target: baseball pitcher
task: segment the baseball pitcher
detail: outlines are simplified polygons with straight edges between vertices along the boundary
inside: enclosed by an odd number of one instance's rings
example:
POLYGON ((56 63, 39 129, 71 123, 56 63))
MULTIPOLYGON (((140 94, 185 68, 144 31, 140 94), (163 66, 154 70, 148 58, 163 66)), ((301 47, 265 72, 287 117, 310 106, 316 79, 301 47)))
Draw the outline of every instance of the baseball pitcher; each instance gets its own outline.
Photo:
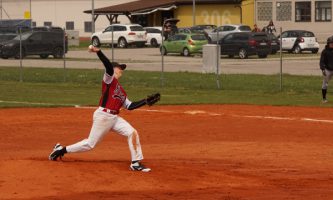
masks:
POLYGON ((147 105, 151 106, 160 100, 160 94, 158 93, 151 95, 146 98, 136 102, 132 102, 128 99, 125 91, 118 81, 126 68, 126 64, 121 64, 114 62, 110 62, 108 58, 104 55, 100 49, 89 45, 89 52, 95 52, 103 63, 105 67, 105 71, 102 83, 102 94, 100 98, 99 105, 93 115, 93 124, 89 136, 81 141, 77 143, 67 146, 63 146, 58 143, 55 146, 53 150, 49 156, 49 160, 55 161, 59 158, 61 158, 67 153, 82 152, 92 150, 110 130, 112 130, 122 135, 127 137, 131 158, 130 170, 148 172, 152 170, 144 166, 140 161, 144 159, 138 133, 128 122, 118 115, 121 107, 130 110, 136 109, 142 106, 147 105))

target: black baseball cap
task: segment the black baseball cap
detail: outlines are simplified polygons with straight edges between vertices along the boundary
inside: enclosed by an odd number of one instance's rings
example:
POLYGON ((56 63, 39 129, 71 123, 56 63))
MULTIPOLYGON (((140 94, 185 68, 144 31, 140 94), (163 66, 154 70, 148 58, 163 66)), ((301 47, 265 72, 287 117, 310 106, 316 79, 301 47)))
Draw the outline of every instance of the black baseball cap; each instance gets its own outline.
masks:
POLYGON ((327 40, 327 44, 332 43, 333 43, 333 36, 329 37, 327 40))
POLYGON ((120 64, 117 62, 111 62, 112 66, 114 67, 118 67, 123 70, 125 70, 127 66, 125 65, 127 64, 120 64))

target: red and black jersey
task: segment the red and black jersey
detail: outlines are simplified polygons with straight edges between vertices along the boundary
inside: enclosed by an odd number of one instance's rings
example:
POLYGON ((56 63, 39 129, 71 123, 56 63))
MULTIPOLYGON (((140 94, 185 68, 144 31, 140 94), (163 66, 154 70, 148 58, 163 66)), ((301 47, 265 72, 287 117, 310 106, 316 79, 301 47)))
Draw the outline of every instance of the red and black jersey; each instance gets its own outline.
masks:
POLYGON ((114 76, 109 76, 108 74, 104 74, 104 77, 102 83, 102 95, 99 102, 99 106, 115 111, 119 112, 120 109, 123 105, 127 97, 127 95, 125 91, 118 81, 114 76))
MULTIPOLYGON (((102 52, 103 51, 98 51, 97 54, 100 59, 103 63, 105 67, 105 71, 102 83, 102 95, 99 102, 99 106, 105 109, 107 109, 112 113, 118 114, 121 107, 125 107, 126 109, 131 110, 138 108, 144 105, 146 105, 146 99, 143 99, 139 101, 132 103, 129 99, 128 101, 127 95, 125 91, 114 76, 114 63, 111 63, 108 59, 102 52)), ((122 66, 117 63, 116 64, 117 68, 122 66)), ((123 70, 127 67, 125 66, 126 67, 122 68, 123 70)))

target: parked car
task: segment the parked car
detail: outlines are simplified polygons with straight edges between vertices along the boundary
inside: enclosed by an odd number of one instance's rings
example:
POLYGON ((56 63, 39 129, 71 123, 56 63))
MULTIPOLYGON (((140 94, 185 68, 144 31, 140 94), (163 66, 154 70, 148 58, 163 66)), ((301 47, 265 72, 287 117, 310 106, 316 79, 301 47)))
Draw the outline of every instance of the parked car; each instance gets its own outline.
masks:
POLYGON ((171 18, 164 20, 163 25, 163 29, 164 39, 168 39, 170 35, 171 36, 175 34, 178 33, 178 28, 177 24, 179 21, 179 19, 174 18, 171 18))
POLYGON ((241 25, 237 25, 229 24, 228 25, 224 25, 212 30, 212 31, 207 33, 207 36, 210 43, 215 43, 221 39, 226 35, 230 33, 237 32, 251 32, 251 28, 249 26, 240 24, 241 25))
POLYGON ((26 27, 10 27, 6 26, 4 27, 0 27, 0 42, 2 42, 10 40, 14 38, 18 35, 19 35, 20 31, 21 28, 21 33, 27 32, 32 30, 30 29, 32 28, 26 27))
POLYGON ((34 27, 33 26, 32 31, 45 31, 58 32, 63 33, 64 30, 60 27, 52 26, 42 26, 38 27, 34 27))
POLYGON ((284 51, 288 51, 289 53, 293 52, 297 54, 302 52, 305 51, 310 51, 313 53, 318 53, 319 49, 319 45, 315 36, 313 32, 304 30, 289 30, 281 33, 281 38, 280 36, 278 37, 281 42, 282 39, 282 50, 284 51))
POLYGON ((178 28, 178 33, 183 33, 192 34, 190 33, 204 34, 206 36, 207 40, 209 39, 208 34, 209 33, 213 31, 215 27, 216 28, 218 28, 214 25, 195 25, 197 26, 187 27, 182 27, 178 28))
POLYGON ((269 43, 271 47, 271 54, 276 54, 278 50, 279 51, 280 49, 280 42, 278 38, 273 34, 266 34, 268 35, 269 43))
POLYGON ((146 45, 151 45, 153 47, 158 47, 162 42, 162 27, 144 27, 144 29, 146 32, 146 45))
POLYGON ((192 33, 191 28, 192 27, 179 27, 178 29, 178 33, 191 34, 192 33))
POLYGON ((102 44, 108 44, 112 45, 116 44, 117 46, 121 48, 125 48, 129 45, 135 45, 138 47, 144 47, 144 46, 146 42, 146 32, 141 25, 137 24, 112 24, 102 31, 94 33, 91 37, 91 40, 93 45, 98 47, 102 44), (111 41, 112 39, 112 29, 113 31, 113 41, 111 41))
POLYGON ((271 50, 268 37, 266 33, 256 32, 258 33, 250 32, 235 32, 237 33, 232 33, 228 34, 218 42, 221 46, 221 55, 228 55, 229 57, 233 57, 237 55, 242 59, 246 58, 249 56, 254 55, 258 55, 259 58, 266 58, 268 54, 270 54, 271 50))
POLYGON ((203 25, 205 24, 201 25, 196 25, 192 27, 193 29, 208 30, 213 30, 217 28, 217 27, 218 26, 209 24, 203 25))
POLYGON ((213 30, 217 28, 217 26, 215 25, 207 24, 205 25, 196 25, 191 27, 194 32, 198 32, 203 34, 205 35, 207 39, 209 39, 208 34, 212 32, 213 30))
POLYGON ((12 57, 16 58, 16 59, 20 58, 20 39, 22 44, 22 57, 29 55, 38 55, 42 58, 46 58, 50 55, 53 55, 54 58, 62 58, 64 55, 64 44, 65 46, 65 53, 67 53, 68 47, 68 42, 66 36, 64 39, 64 32, 48 30, 36 30, 34 31, 26 32, 20 35, 18 35, 14 38, 12 40, 6 41, 0 44, 0 57, 6 59, 12 57))
POLYGON ((178 33, 174 35, 169 37, 165 42, 164 40, 163 46, 160 47, 160 50, 161 54, 166 55, 169 53, 180 53, 181 55, 188 56, 191 54, 200 53, 202 53, 202 46, 208 43, 208 42, 206 38, 203 34, 188 34, 178 33))

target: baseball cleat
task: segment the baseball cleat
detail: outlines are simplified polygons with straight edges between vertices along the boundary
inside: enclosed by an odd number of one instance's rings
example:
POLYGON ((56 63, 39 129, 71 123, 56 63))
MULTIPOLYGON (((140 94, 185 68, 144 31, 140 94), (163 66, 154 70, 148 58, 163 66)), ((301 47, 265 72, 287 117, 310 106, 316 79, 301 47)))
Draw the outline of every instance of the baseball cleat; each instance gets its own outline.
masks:
POLYGON ((59 158, 57 157, 60 157, 60 160, 64 155, 63 151, 62 151, 64 147, 62 146, 58 143, 57 143, 54 148, 50 155, 49 156, 49 160, 55 161, 59 158))
POLYGON ((323 103, 328 103, 328 100, 327 99, 323 99, 322 102, 323 103))
POLYGON ((149 172, 151 171, 151 169, 146 167, 139 162, 134 162, 136 163, 132 163, 130 166, 130 168, 132 171, 136 171, 149 172))

